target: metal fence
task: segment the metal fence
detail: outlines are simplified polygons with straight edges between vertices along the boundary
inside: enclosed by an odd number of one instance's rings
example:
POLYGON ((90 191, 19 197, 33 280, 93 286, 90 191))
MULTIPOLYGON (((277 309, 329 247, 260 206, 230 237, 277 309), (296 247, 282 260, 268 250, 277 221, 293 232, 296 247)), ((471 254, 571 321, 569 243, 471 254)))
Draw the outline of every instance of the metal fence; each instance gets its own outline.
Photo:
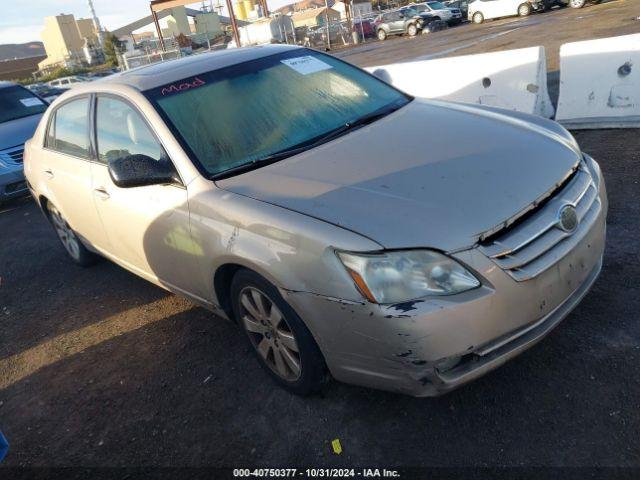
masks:
POLYGON ((182 56, 181 50, 176 49, 171 51, 151 53, 135 56, 122 56, 122 67, 127 70, 145 65, 178 58, 182 56))

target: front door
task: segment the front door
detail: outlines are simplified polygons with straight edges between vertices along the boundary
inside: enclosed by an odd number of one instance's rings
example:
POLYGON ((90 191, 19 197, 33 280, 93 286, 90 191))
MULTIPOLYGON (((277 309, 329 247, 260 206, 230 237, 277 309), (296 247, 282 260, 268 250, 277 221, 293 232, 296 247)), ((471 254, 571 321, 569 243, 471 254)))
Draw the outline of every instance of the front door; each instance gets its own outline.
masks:
POLYGON ((160 162, 170 162, 164 149, 141 114, 125 100, 110 95, 98 95, 96 102, 96 144, 98 159, 92 171, 93 200, 101 218, 111 245, 111 253, 114 260, 137 273, 170 289, 188 293, 194 291, 193 273, 201 259, 191 239, 187 190, 184 186, 171 184, 121 188, 116 186, 111 179, 108 168, 109 161, 133 155, 144 155, 160 162))

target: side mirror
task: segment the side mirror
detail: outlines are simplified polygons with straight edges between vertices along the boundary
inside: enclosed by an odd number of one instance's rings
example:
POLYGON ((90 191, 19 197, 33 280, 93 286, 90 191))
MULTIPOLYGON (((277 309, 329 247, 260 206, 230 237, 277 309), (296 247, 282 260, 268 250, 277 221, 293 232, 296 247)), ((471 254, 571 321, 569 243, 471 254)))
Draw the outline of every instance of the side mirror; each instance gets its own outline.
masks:
POLYGON ((159 161, 145 155, 139 154, 135 154, 109 161, 108 168, 113 183, 120 188, 127 188, 163 184, 174 184, 180 182, 177 172, 170 161, 164 160, 159 161))

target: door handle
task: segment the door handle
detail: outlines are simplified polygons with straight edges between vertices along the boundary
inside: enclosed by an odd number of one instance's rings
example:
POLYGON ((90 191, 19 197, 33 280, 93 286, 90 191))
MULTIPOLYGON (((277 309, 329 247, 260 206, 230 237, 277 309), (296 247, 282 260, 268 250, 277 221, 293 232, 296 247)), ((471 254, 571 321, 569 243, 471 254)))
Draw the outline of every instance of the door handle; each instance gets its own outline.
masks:
POLYGON ((54 178, 54 175, 52 171, 48 169, 49 170, 45 170, 44 173, 47 178, 52 179, 54 178))
POLYGON ((103 200, 106 200, 110 198, 110 195, 103 186, 98 188, 94 189, 94 194, 103 200))

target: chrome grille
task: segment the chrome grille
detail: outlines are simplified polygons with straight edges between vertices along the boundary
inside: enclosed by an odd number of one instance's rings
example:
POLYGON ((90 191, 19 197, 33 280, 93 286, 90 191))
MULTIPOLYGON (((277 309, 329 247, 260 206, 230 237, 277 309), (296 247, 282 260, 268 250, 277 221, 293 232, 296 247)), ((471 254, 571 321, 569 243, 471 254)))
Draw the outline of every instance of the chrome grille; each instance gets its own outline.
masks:
POLYGON ((21 164, 23 163, 24 145, 17 146, 7 149, 0 151, 0 160, 7 162, 5 163, 21 164))
POLYGON ((601 206, 597 187, 587 167, 582 163, 573 176, 562 189, 554 193, 552 198, 520 223, 492 236, 492 241, 480 245, 480 250, 517 281, 524 281, 535 277, 553 265, 568 253, 580 240, 593 224, 598 216, 601 206), (574 205, 579 222, 577 229, 573 232, 567 232, 559 227, 559 210, 567 205, 574 205))

